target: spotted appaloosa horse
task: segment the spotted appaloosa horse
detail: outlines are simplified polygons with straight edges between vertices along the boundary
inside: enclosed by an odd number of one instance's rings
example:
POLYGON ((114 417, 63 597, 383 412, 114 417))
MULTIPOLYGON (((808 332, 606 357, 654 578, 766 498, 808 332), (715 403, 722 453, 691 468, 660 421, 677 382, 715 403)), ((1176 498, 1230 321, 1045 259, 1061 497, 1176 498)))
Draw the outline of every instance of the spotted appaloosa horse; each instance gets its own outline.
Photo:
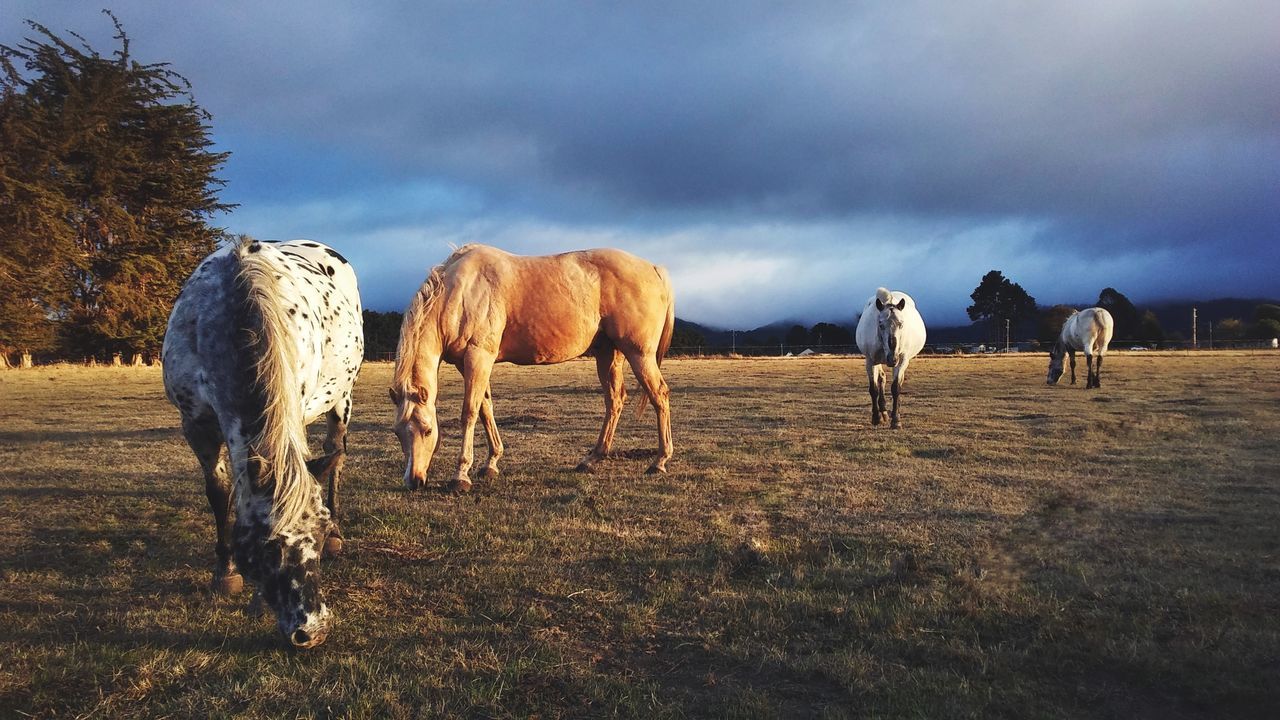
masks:
POLYGON ((871 419, 873 425, 878 425, 887 419, 884 385, 885 366, 894 370, 891 390, 893 400, 891 429, 901 429, 899 410, 900 391, 910 361, 923 349, 926 338, 925 324, 911 297, 905 293, 878 288, 876 294, 865 304, 856 329, 856 343, 864 355, 871 399, 871 419))
POLYGON ((183 434, 201 464, 217 530, 214 589, 231 594, 242 588, 241 570, 276 614, 279 629, 296 647, 320 645, 328 631, 329 613, 319 588, 319 561, 323 545, 336 552, 339 536, 336 523, 338 476, 344 458, 353 387, 363 355, 362 316, 355 275, 350 265, 338 252, 309 240, 273 243, 245 240, 208 255, 186 282, 171 313, 163 348, 163 375, 167 397, 181 411, 183 434), (323 415, 327 418, 326 457, 309 461, 305 427, 323 415), (321 502, 321 482, 328 478, 328 508, 321 502), (233 497, 236 509, 234 527, 228 524, 233 497))
POLYGON ((1073 313, 1065 322, 1058 338, 1050 353, 1050 363, 1046 379, 1048 384, 1056 384, 1064 371, 1063 363, 1064 355, 1069 358, 1072 384, 1076 384, 1075 361, 1074 351, 1082 351, 1086 357, 1087 369, 1086 389, 1099 388, 1102 363, 1113 335, 1114 322, 1109 312, 1105 308, 1096 307, 1073 313), (1094 361, 1095 355, 1097 360, 1095 370, 1094 361))

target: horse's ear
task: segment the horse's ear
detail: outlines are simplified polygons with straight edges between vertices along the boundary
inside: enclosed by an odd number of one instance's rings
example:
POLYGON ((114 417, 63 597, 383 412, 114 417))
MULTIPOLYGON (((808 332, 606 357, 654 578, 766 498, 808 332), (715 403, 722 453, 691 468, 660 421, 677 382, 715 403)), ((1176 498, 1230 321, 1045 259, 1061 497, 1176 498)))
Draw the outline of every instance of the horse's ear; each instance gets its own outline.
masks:
POLYGON ((319 482, 332 473, 339 463, 342 458, 342 451, 336 451, 333 453, 322 457, 314 458, 306 461, 307 468, 311 475, 319 482))
POLYGON ((904 298, 897 303, 897 309, 901 311, 905 309, 906 299, 904 298))
POLYGON ((876 305, 877 311, 883 311, 884 309, 884 304, 878 297, 876 300, 876 305))

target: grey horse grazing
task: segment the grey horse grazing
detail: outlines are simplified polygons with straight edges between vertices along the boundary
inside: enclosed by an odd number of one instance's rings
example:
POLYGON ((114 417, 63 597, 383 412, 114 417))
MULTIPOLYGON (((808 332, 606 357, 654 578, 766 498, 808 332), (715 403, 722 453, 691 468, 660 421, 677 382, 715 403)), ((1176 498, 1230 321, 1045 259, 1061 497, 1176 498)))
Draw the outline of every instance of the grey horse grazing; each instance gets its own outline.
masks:
POLYGON ((275 612, 280 631, 297 647, 320 645, 327 634, 330 614, 318 586, 321 548, 336 550, 339 535, 336 523, 338 476, 345 453, 345 434, 351 411, 351 394, 363 354, 361 309, 353 270, 340 254, 315 242, 263 243, 249 240, 222 248, 206 258, 186 282, 170 315, 163 351, 163 376, 167 396, 181 413, 183 434, 201 464, 216 525, 214 591, 233 594, 242 588, 241 571, 254 583, 262 600, 275 612), (309 461, 305 426, 323 415, 328 419, 327 456, 309 461), (329 506, 322 504, 320 482, 328 479, 329 506), (235 503, 235 526, 229 524, 232 499, 235 503))
POLYGON ((1064 372, 1063 361, 1064 355, 1069 358, 1072 384, 1076 384, 1076 369, 1075 351, 1082 351, 1086 357, 1087 369, 1086 389, 1099 388, 1102 362, 1112 338, 1114 325, 1112 317, 1105 308, 1096 307, 1073 313, 1064 323, 1059 338, 1051 350, 1047 381, 1051 385, 1056 383, 1064 372), (1096 370, 1094 362, 1096 356, 1096 370))

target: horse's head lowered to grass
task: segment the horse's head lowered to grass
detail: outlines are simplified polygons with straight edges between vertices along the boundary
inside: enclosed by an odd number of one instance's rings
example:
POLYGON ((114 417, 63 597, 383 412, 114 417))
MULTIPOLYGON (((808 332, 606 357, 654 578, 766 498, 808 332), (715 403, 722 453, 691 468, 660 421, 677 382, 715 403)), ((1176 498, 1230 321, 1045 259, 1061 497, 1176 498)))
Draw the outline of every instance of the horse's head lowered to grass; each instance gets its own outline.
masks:
POLYGON ((416 387, 392 387, 389 391, 390 400, 397 408, 396 420, 392 428, 399 441, 406 460, 404 483, 407 489, 413 490, 425 485, 432 458, 438 442, 438 431, 435 405, 416 387))
MULTIPOLYGON (((293 517, 282 519, 273 505, 273 490, 269 485, 253 492, 241 492, 237 498, 237 516, 233 532, 236 564, 257 588, 260 598, 275 614, 279 630, 296 648, 310 648, 323 643, 329 631, 330 613, 321 593, 319 563, 331 526, 329 511, 322 503, 319 489, 329 473, 333 472, 341 458, 338 453, 306 461, 309 482, 314 490, 311 497, 293 517)), ((249 460, 249 475, 259 478, 270 478, 273 470, 259 459, 249 460)))
POLYGON ((1063 342, 1059 341, 1054 343, 1050 351, 1049 358, 1049 365, 1046 380, 1047 384, 1052 385, 1056 384, 1064 373, 1064 361, 1066 354, 1067 347, 1063 342))

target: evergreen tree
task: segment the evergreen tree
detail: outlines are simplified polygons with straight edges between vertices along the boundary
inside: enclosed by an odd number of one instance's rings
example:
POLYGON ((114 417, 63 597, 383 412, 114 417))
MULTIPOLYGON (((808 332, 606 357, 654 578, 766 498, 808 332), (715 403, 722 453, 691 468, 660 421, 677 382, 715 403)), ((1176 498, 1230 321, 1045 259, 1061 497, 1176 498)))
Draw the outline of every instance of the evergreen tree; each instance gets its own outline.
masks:
POLYGON ((1106 309, 1112 316, 1114 323, 1114 339, 1128 341, 1143 339, 1138 337, 1142 323, 1142 316, 1132 302, 1123 294, 1113 288, 1109 287, 1101 291, 1098 299, 1097 306, 1106 309))
POLYGON ((831 323, 819 322, 809 330, 809 334, 812 344, 816 347, 854 345, 853 335, 848 329, 831 323))
POLYGON ((398 347, 399 337, 403 319, 402 312, 380 312, 369 310, 363 310, 363 317, 365 360, 384 360, 393 359, 398 347))
POLYGON ((1145 343, 1156 345, 1162 344, 1165 340, 1165 334, 1161 323, 1153 311, 1148 310, 1143 313, 1140 321, 1136 339, 1145 343))
POLYGON ((222 182, 214 175, 228 154, 211 151, 207 113, 194 103, 187 81, 164 63, 140 64, 130 56, 128 36, 110 12, 119 45, 110 57, 102 57, 80 37, 78 48, 37 23, 27 22, 37 35, 15 48, 0 45, 3 62, 1 132, 5 141, 0 172, 0 232, 5 252, 0 278, 20 277, 17 296, 0 305, 0 345, 47 342, 58 330, 61 351, 75 355, 106 355, 116 352, 156 352, 161 344, 167 315, 183 281, 223 234, 205 219, 231 207, 216 198, 222 182))
POLYGON ((806 349, 809 343, 808 331, 802 325, 794 325, 788 330, 785 341, 789 351, 798 353, 806 349))
POLYGON ((993 340, 1003 337, 1005 320, 1009 321, 1013 329, 1017 330, 1022 323, 1037 318, 1038 312, 1035 299, 1024 290, 1020 284, 1012 282, 1004 276, 1001 271, 993 270, 986 274, 970 296, 975 303, 967 308, 968 315, 972 321, 990 320, 989 338, 993 340))
POLYGON ((702 333, 689 327, 682 327, 678 325, 673 329, 670 352, 674 354, 694 354, 706 345, 706 340, 702 333))
POLYGON ((1070 306, 1062 305, 1055 305, 1043 311, 1039 317, 1037 338, 1043 343, 1054 344, 1060 336, 1062 328, 1065 323, 1076 310, 1070 306))

